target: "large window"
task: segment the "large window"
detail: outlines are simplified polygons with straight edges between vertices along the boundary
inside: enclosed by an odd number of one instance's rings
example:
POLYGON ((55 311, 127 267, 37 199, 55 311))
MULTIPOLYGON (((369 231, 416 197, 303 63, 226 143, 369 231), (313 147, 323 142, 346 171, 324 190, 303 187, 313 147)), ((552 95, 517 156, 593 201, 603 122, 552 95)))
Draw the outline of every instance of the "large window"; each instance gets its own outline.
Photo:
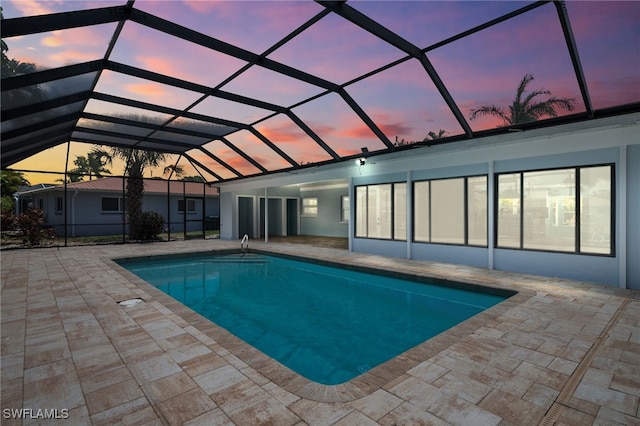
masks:
POLYGON ((613 166, 605 165, 499 174, 497 180, 498 205, 497 228, 497 247, 565 252, 582 253, 613 254, 611 235, 613 212, 612 187, 613 166))
POLYGON ((406 240, 406 183, 383 184, 360 186, 356 187, 356 224, 355 229, 356 237, 384 239, 406 240))
POLYGON ((414 182, 414 241, 419 242, 487 246, 487 176, 475 176, 414 182))

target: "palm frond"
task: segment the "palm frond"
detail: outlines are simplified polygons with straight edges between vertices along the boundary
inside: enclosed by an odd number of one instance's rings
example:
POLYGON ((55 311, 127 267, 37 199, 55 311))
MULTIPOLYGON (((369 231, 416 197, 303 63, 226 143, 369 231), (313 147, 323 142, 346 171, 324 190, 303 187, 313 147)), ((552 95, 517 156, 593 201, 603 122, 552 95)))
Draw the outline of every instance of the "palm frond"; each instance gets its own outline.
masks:
POLYGON ((564 98, 552 97, 546 101, 555 107, 557 107, 569 111, 573 111, 575 107, 575 99, 573 98, 564 98))
POLYGON ((472 110, 471 111, 470 120, 476 119, 479 116, 496 116, 501 118, 506 122, 504 123, 509 123, 509 116, 505 113, 503 109, 497 106, 493 105, 484 105, 472 110))
POLYGON ((525 91, 527 86, 530 82, 534 80, 534 76, 530 74, 525 74, 518 87, 516 93, 515 101, 519 103, 523 103, 521 101, 522 96, 525 91))
POLYGON ((546 116, 553 117, 557 116, 555 109, 552 104, 547 101, 540 101, 542 102, 533 103, 528 106, 526 114, 528 121, 534 121, 546 116))

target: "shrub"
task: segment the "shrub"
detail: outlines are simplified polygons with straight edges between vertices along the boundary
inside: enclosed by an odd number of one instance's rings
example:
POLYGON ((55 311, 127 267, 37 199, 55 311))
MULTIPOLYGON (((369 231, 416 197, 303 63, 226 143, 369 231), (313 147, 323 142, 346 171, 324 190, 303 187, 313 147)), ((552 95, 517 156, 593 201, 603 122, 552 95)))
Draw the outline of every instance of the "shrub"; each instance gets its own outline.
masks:
POLYGON ((54 236, 52 233, 53 230, 48 230, 42 227, 45 223, 44 212, 36 207, 29 207, 26 211, 16 216, 13 223, 14 227, 17 231, 17 235, 22 237, 24 243, 33 246, 41 244, 42 240, 54 236))
POLYGON ((0 201, 1 217, 0 226, 2 230, 9 230, 13 224, 14 218, 14 210, 15 204, 11 196, 1 196, 0 201))
POLYGON ((163 216, 158 213, 150 211, 142 212, 140 223, 141 223, 140 236, 142 240, 147 240, 156 239, 159 234, 163 231, 164 225, 164 220, 163 216))

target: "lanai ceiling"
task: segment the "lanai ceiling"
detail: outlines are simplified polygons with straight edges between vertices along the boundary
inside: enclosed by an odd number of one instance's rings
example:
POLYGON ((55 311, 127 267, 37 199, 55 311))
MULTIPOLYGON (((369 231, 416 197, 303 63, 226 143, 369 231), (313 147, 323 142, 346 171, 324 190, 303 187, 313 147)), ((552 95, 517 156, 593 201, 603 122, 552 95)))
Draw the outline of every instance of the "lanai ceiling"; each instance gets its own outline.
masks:
POLYGON ((22 166, 34 155, 69 142, 88 147, 129 147, 163 152, 188 164, 210 183, 315 166, 424 145, 472 139, 482 143, 482 136, 640 111, 640 2, 382 1, 92 1, 57 1, 5 0, 1 32, 13 70, 2 78, 2 168, 22 166), (547 89, 553 96, 574 99, 574 111, 557 110, 559 117, 509 126, 493 116, 470 119, 471 111, 481 105, 509 107, 525 74, 534 76, 527 90, 547 89))

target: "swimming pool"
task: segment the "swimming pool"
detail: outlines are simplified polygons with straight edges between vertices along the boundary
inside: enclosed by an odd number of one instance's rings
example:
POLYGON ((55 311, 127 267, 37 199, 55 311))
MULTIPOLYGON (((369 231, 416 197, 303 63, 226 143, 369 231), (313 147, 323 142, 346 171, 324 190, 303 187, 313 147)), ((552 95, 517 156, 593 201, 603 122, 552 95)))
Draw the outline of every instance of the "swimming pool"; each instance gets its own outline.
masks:
POLYGON ((508 296, 477 292, 430 283, 416 282, 270 255, 214 255, 210 254, 185 257, 137 260, 133 259, 119 260, 121 265, 141 278, 309 380, 328 385, 344 383, 509 297, 508 296))

